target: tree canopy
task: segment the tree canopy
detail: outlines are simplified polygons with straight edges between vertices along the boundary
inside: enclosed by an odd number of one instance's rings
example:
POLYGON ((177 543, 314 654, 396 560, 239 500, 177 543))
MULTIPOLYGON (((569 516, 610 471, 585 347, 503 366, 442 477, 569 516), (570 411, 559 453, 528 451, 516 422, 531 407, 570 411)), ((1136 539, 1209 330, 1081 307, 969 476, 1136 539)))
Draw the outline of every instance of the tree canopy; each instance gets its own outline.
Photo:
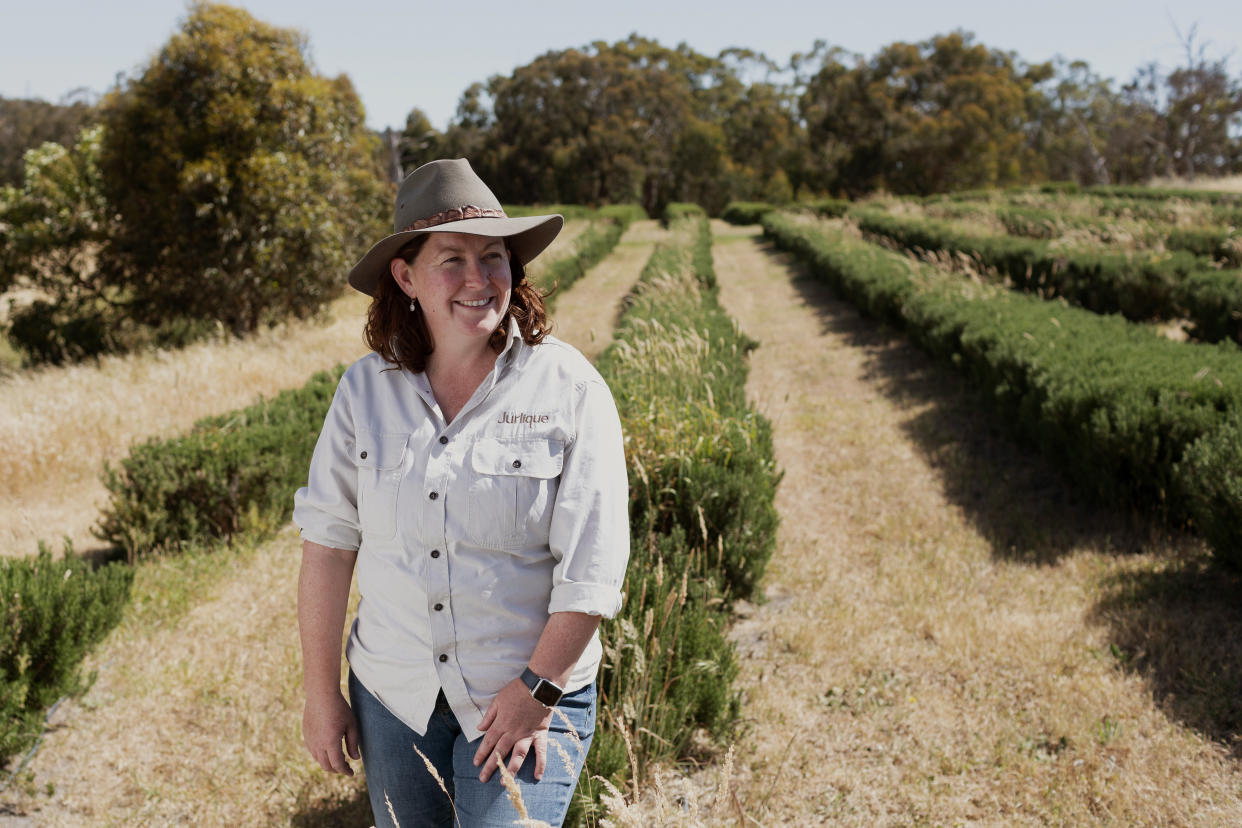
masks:
POLYGON ((327 79, 314 73, 305 54, 306 42, 300 33, 263 24, 239 8, 197 2, 182 27, 138 77, 103 101, 101 119, 105 130, 100 165, 104 194, 118 218, 109 258, 101 263, 107 280, 127 292, 137 314, 150 322, 171 313, 219 319, 237 333, 254 329, 268 317, 309 314, 342 288, 341 275, 364 240, 371 238, 382 211, 381 171, 376 170, 374 138, 364 127, 362 106, 348 78, 327 79))
POLYGON ((1090 183, 1132 183, 1158 174, 1213 175, 1242 171, 1242 83, 1228 75, 1227 65, 1188 48, 1186 66, 1167 72, 1143 66, 1129 83, 1116 90, 1081 61, 1026 64, 1017 55, 980 45, 968 32, 956 31, 916 43, 892 43, 868 58, 820 43, 782 64, 744 48, 729 49, 712 58, 682 44, 672 49, 636 35, 622 41, 549 52, 507 74, 468 87, 446 132, 436 133, 420 110, 413 110, 401 143, 404 167, 445 154, 469 156, 505 200, 524 203, 639 201, 653 214, 670 200, 698 201, 713 211, 730 199, 784 200, 800 194, 858 195, 878 188, 921 194, 1059 179, 1090 183))

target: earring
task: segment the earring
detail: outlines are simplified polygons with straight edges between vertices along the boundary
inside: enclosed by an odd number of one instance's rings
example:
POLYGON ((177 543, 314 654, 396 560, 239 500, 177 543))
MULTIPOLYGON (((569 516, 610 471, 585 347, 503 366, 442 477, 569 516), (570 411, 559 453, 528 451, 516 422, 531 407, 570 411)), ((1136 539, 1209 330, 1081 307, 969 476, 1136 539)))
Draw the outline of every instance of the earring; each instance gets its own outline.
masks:
POLYGON ((412 297, 409 306, 409 311, 413 312, 417 306, 417 299, 412 297))

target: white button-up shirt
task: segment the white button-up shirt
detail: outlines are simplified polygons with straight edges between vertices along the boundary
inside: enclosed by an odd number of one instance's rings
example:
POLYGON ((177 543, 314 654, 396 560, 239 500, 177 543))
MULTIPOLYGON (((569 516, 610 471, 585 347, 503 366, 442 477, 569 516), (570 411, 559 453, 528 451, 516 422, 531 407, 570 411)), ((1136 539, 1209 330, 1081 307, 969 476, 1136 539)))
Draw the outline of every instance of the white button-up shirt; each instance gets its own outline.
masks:
MULTIPOLYGON (((374 352, 350 366, 340 381, 313 455, 307 486, 296 493, 293 517, 305 539, 330 547, 358 550, 357 575, 361 599, 345 653, 357 678, 397 717, 422 735, 441 688, 469 740, 477 738, 483 713, 500 689, 524 670, 551 612, 570 611, 613 617, 619 609, 629 546, 628 491, 620 422, 611 393, 594 367, 574 348, 550 336, 536 347, 525 345, 511 321, 510 336, 493 369, 451 423, 446 423, 425 375, 396 369, 374 352)), ((602 653, 597 633, 578 661, 565 691, 578 690, 594 680, 602 653)))

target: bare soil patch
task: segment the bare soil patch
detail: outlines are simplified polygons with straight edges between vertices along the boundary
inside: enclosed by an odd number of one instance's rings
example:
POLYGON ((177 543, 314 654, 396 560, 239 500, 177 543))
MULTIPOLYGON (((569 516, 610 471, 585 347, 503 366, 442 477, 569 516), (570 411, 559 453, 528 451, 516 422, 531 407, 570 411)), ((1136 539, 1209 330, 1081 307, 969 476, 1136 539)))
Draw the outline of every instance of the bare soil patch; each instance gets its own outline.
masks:
MULTIPOLYGON (((736 625, 748 727, 736 750, 734 789, 747 825, 921 825, 1242 825, 1242 772, 1239 768, 1242 613, 1237 608, 1238 580, 1211 567, 1201 543, 1170 535, 1144 519, 1085 505, 1058 474, 1014 441, 954 373, 866 319, 759 241, 717 224, 716 265, 725 306, 761 345, 753 355, 748 393, 774 423, 777 457, 786 474, 776 501, 783 519, 779 548, 767 571, 767 601, 736 625)), ((663 783, 709 799, 716 784, 710 773, 663 783)))

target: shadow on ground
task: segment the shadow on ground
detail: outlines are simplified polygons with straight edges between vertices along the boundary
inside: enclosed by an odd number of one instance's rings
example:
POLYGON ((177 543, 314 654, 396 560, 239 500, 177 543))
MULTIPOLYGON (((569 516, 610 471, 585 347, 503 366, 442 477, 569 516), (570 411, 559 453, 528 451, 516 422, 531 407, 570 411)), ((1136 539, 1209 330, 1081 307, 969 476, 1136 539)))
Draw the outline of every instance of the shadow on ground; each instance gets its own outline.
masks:
POLYGON ((294 828, 355 828, 375 825, 368 794, 366 787, 361 787, 346 796, 304 804, 290 819, 290 825, 294 828))
POLYGON ((1163 569, 1114 572, 1104 580, 1093 620, 1104 622, 1114 633, 1113 653, 1124 669, 1146 678, 1154 698, 1168 715, 1226 746, 1234 758, 1242 761, 1242 575, 1202 559, 1172 560, 1163 569))
POLYGON ((1242 577, 1215 564, 1204 542, 1163 526, 1157 516, 1126 512, 1094 501, 1019 437, 959 373, 920 350, 895 329, 861 316, 856 308, 766 242, 761 242, 768 256, 795 270, 794 284, 808 308, 817 314, 823 330, 866 352, 867 379, 909 414, 902 428, 940 477, 944 492, 985 539, 998 559, 1036 565, 1053 564, 1067 554, 1088 550, 1112 556, 1116 563, 1098 586, 1093 618, 1111 629, 1114 654, 1121 668, 1143 676, 1166 714, 1224 745, 1236 757, 1242 760, 1242 577), (1149 553, 1151 562, 1132 565, 1126 553, 1149 553))

